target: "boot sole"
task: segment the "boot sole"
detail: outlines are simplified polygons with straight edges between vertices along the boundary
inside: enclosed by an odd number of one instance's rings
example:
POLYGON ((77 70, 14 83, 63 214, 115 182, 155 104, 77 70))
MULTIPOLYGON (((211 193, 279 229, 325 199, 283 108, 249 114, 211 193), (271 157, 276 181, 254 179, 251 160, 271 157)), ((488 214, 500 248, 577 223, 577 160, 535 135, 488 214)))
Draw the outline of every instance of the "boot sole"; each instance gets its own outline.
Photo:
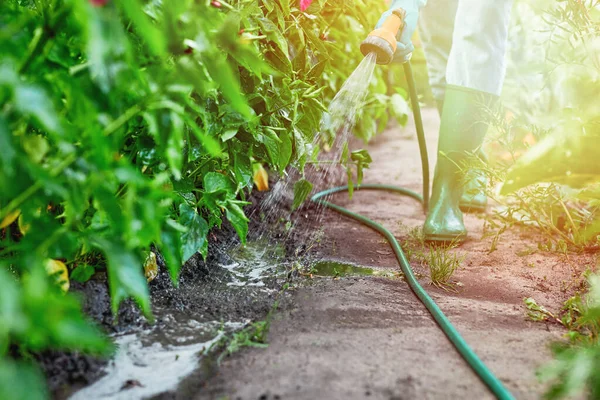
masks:
POLYGON ((424 242, 443 243, 455 242, 458 243, 463 242, 467 237, 466 233, 464 234, 455 235, 433 234, 424 234, 424 242))

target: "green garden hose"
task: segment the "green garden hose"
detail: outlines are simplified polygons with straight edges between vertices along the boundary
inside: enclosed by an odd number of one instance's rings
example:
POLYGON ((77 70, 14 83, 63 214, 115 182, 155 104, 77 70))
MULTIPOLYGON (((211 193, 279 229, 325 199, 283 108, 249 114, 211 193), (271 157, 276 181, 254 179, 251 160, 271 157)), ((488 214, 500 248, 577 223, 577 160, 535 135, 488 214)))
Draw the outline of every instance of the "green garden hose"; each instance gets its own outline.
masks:
MULTIPOLYGON (((317 204, 322 205, 336 211, 341 214, 354 219, 371 228, 384 236, 393 249, 402 271, 411 289, 425 306, 441 329, 464 359, 494 395, 499 399, 514 399, 511 393, 505 388, 501 382, 486 366, 469 346, 439 307, 419 283, 412 270, 410 264, 399 243, 391 232, 376 222, 356 213, 322 199, 327 196, 348 190, 348 186, 341 186, 319 192, 312 197, 311 201, 317 204)), ((421 155, 423 176, 423 196, 405 188, 387 185, 375 184, 362 184, 355 190, 378 190, 395 192, 415 199, 421 203, 425 211, 427 210, 429 195, 429 164, 423 127, 412 69, 408 61, 404 66, 405 73, 407 78, 421 155)))

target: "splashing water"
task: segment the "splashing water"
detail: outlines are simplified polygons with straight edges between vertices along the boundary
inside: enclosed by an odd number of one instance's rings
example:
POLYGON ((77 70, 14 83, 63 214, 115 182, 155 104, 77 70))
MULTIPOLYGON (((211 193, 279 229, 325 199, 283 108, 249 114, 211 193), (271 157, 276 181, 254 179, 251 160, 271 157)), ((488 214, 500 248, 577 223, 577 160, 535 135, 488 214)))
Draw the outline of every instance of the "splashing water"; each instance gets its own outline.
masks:
POLYGON ((356 123, 357 116, 363 105, 367 95, 376 64, 376 57, 375 53, 369 53, 362 61, 346 81, 334 98, 329 106, 328 111, 323 117, 321 124, 320 134, 315 138, 313 145, 318 145, 324 132, 332 132, 336 138, 334 145, 331 151, 332 155, 338 158, 341 153, 343 145, 347 142, 349 135, 351 134, 356 123))
MULTIPOLYGON (((315 181, 327 182, 329 176, 335 176, 335 171, 341 169, 340 161, 344 147, 348 142, 361 111, 364 106, 376 65, 376 53, 369 53, 361 62, 345 82, 330 104, 327 113, 324 114, 321 122, 320 131, 313 141, 313 146, 318 146, 328 143, 328 136, 335 138, 328 152, 322 152, 318 163, 323 167, 318 169, 317 176, 311 177, 315 181)), ((315 216, 317 220, 321 221, 325 208, 321 206, 315 216)))
MULTIPOLYGON (((328 151, 322 151, 317 162, 318 167, 307 173, 308 180, 312 182, 327 182, 341 167, 339 163, 344 147, 353 131, 361 110, 364 106, 376 65, 376 53, 369 53, 361 62, 345 82, 330 104, 327 112, 323 116, 319 130, 309 148, 324 147, 325 143, 328 151)), ((280 206, 285 200, 290 201, 291 188, 299 176, 278 181, 261 204, 261 210, 269 221, 273 215, 280 214, 284 208, 280 206)), ((320 206, 316 212, 310 216, 319 222, 323 218, 324 208, 320 206)))

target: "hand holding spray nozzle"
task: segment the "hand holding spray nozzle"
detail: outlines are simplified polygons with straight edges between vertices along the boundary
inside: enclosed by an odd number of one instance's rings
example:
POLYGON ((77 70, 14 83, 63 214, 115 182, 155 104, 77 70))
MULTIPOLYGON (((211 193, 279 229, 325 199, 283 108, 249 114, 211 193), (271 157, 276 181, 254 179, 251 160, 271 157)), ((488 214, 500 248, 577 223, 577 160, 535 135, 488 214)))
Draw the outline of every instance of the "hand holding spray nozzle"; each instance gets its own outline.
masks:
POLYGON ((406 14, 405 10, 401 8, 397 8, 384 20, 380 28, 374 29, 361 44, 360 49, 365 56, 371 53, 375 53, 377 58, 377 64, 388 64, 392 62, 397 48, 397 37, 404 27, 404 21, 406 14))

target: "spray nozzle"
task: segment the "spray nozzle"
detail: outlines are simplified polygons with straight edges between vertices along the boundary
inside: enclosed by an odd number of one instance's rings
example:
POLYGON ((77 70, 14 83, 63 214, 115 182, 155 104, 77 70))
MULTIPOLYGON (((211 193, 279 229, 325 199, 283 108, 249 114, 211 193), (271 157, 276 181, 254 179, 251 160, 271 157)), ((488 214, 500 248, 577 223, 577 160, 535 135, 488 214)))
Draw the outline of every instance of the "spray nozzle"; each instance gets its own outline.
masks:
POLYGON ((360 49, 365 56, 371 53, 376 53, 377 64, 389 64, 393 59, 394 54, 397 48, 397 34, 404 26, 404 19, 407 13, 401 7, 394 10, 384 21, 380 28, 374 29, 361 44, 360 49))

